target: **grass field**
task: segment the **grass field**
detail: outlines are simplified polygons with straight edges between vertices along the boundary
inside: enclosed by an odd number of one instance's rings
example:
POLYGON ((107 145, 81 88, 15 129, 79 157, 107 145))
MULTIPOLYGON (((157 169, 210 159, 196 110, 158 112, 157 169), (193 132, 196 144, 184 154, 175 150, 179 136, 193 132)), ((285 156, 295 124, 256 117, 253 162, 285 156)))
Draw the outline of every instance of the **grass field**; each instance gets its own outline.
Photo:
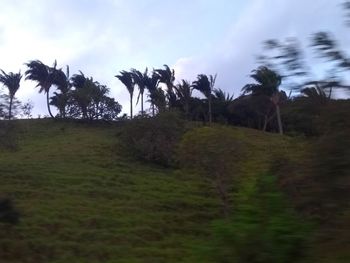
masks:
MULTIPOLYGON (((198 175, 176 169, 166 168, 138 161, 124 155, 118 145, 118 127, 106 124, 87 125, 83 123, 42 120, 17 121, 18 137, 18 149, 14 151, 0 150, 0 196, 11 197, 21 214, 20 224, 13 226, 0 223, 0 262, 53 262, 111 262, 123 262, 127 263, 140 262, 196 262, 197 245, 211 238, 211 225, 214 220, 221 218, 220 201, 211 184, 198 175)), ((301 160, 305 152, 305 144, 294 139, 247 129, 232 128, 233 135, 246 144, 248 156, 240 164, 241 177, 253 177, 270 169, 272 156, 280 155, 286 156, 291 162, 301 160)), ((301 176, 296 174, 290 176, 301 176)))
POLYGON ((192 242, 207 237, 207 223, 217 215, 218 201, 208 185, 197 177, 177 171, 140 163, 124 158, 118 151, 114 127, 92 127, 82 124, 58 123, 43 120, 23 122, 19 123, 21 132, 18 152, 0 152, 0 194, 12 198, 22 215, 20 224, 11 228, 0 224, 0 261, 5 262, 181 262, 190 257, 192 242))

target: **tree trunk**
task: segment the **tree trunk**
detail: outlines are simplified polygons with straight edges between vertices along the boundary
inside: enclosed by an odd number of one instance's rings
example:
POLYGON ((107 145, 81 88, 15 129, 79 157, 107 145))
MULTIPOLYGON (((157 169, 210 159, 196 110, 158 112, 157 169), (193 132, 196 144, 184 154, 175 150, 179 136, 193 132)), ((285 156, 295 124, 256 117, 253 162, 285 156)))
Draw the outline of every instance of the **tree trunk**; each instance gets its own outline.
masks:
POLYGON ((265 114, 264 119, 263 131, 266 132, 268 120, 268 116, 266 115, 265 114))
POLYGON ((12 108, 13 98, 11 95, 10 97, 9 112, 9 114, 8 119, 11 120, 12 114, 12 108))
POLYGON ((209 127, 211 125, 212 121, 212 115, 211 100, 211 94, 210 94, 208 99, 209 109, 208 114, 209 112, 209 127))
POLYGON ((143 102, 144 104, 143 97, 143 93, 141 93, 141 114, 144 115, 144 105, 143 102))
POLYGON ((328 100, 331 100, 332 91, 333 87, 330 87, 329 96, 328 95, 328 100))
POLYGON ((133 116, 133 97, 131 93, 130 95, 130 117, 132 120, 133 116))
POLYGON ((280 112, 280 108, 278 104, 276 104, 276 110, 278 125, 279 132, 282 136, 283 134, 283 130, 281 118, 280 112))
POLYGON ((48 89, 46 93, 47 97, 47 106, 49 114, 51 117, 52 118, 54 118, 54 116, 53 116, 50 108, 49 99, 49 91, 48 89))

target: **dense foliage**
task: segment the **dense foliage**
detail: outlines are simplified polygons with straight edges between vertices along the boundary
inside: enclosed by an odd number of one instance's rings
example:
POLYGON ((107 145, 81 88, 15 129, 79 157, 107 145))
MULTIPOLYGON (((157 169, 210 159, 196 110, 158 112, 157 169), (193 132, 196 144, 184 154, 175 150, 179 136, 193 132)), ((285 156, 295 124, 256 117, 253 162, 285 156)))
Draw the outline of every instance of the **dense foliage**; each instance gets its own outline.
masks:
POLYGON ((176 112, 164 112, 153 118, 144 118, 142 116, 126 122, 121 132, 121 143, 126 152, 140 159, 156 163, 167 166, 174 165, 176 160, 175 155, 176 148, 186 128, 185 123, 176 112))

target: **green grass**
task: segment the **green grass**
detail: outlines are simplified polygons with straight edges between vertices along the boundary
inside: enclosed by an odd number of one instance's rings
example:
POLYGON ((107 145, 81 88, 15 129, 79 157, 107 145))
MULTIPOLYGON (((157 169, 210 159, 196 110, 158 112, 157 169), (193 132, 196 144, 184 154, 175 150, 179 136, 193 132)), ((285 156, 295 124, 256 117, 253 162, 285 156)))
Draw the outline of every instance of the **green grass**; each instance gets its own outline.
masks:
MULTIPOLYGON (((44 120, 22 120, 16 122, 18 133, 18 147, 16 151, 0 150, 0 197, 7 196, 14 200, 16 206, 21 214, 20 223, 14 227, 0 223, 0 262, 56 263, 71 262, 123 262, 127 263, 140 262, 197 262, 198 246, 212 238, 212 222, 222 217, 220 200, 213 186, 199 175, 175 169, 166 168, 137 161, 124 155, 118 145, 119 126, 98 124, 90 125, 82 123, 54 121, 44 120)), ((245 157, 239 163, 237 172, 241 178, 253 179, 280 166, 286 170, 276 172, 286 175, 279 179, 282 189, 305 176, 309 152, 308 145, 303 140, 271 134, 243 128, 222 128, 245 145, 245 157), (276 160, 288 164, 279 165, 276 160)), ((310 250, 311 258, 315 258, 330 246, 334 252, 338 249, 345 255, 340 245, 316 242, 310 250)), ((193 137, 202 134, 210 133, 210 128, 198 128, 193 137)), ((297 204, 304 195, 295 195, 291 201, 297 204)), ((234 206, 237 192, 232 192, 230 195, 234 206)), ((239 185, 234 187, 234 191, 239 190, 239 185)))
POLYGON ((19 150, 14 152, 0 152, 0 194, 13 198, 22 215, 20 225, 12 227, 0 224, 0 257, 7 262, 183 262, 191 253, 193 241, 207 236, 207 225, 218 213, 218 201, 208 185, 199 178, 176 171, 136 162, 118 153, 116 131, 114 127, 98 126, 92 127, 82 124, 62 123, 43 120, 39 121, 20 121, 21 128, 19 150))

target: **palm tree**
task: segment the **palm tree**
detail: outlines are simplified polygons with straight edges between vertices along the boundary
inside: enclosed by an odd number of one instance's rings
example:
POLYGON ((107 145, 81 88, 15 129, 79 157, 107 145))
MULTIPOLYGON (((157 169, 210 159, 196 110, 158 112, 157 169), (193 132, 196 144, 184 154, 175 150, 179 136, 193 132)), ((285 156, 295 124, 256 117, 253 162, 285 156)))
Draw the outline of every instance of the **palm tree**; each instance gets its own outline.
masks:
POLYGON ((9 112, 8 119, 10 120, 12 116, 12 106, 14 97, 20 86, 20 83, 22 76, 20 72, 18 73, 13 73, 11 72, 8 74, 1 70, 0 77, 0 81, 3 85, 7 87, 9 95, 10 102, 9 105, 9 112))
POLYGON ((147 76, 145 79, 145 86, 149 93, 149 102, 151 103, 152 111, 152 116, 155 116, 155 107, 157 107, 158 111, 162 111, 166 104, 164 92, 162 91, 160 87, 158 87, 159 81, 158 75, 153 71, 151 76, 147 76))
POLYGON ((137 83, 137 85, 139 89, 139 94, 137 98, 137 105, 141 96, 141 113, 143 116, 144 112, 144 101, 143 97, 144 91, 146 87, 146 84, 148 76, 148 68, 146 68, 144 72, 145 73, 142 73, 139 71, 135 69, 131 69, 132 75, 133 80, 136 85, 137 83))
POLYGON ((54 96, 51 99, 50 105, 54 105, 55 106, 59 109, 60 115, 62 118, 66 118, 66 108, 69 98, 69 92, 72 86, 70 80, 69 67, 67 64, 66 69, 66 73, 65 71, 64 73, 62 69, 57 69, 53 71, 53 75, 52 84, 56 86, 60 93, 54 92, 54 96))
POLYGON ((208 76, 204 74, 200 74, 197 76, 197 80, 192 83, 193 90, 194 89, 195 89, 199 91, 207 98, 208 102, 208 108, 209 122, 209 126, 212 122, 212 111, 211 106, 212 96, 212 92, 215 84, 216 78, 217 75, 214 76, 210 75, 208 79, 208 76))
POLYGON ((133 76, 132 72, 122 71, 121 70, 120 75, 119 75, 114 76, 117 78, 125 85, 130 95, 130 117, 133 118, 133 95, 135 83, 134 84, 133 76))
POLYGON ((90 115, 90 119, 92 117, 89 113, 89 106, 92 104, 93 100, 93 95, 95 91, 96 87, 96 86, 100 84, 92 79, 94 78, 87 78, 80 70, 80 74, 76 74, 72 76, 71 81, 71 85, 75 88, 72 93, 72 95, 75 101, 80 109, 83 119, 88 119, 90 115))
POLYGON ((264 66, 262 66, 257 69, 252 71, 252 74, 249 76, 257 82, 253 84, 247 84, 242 88, 243 94, 251 93, 253 95, 257 95, 268 96, 275 107, 277 118, 279 133, 283 135, 283 131, 279 104, 280 100, 280 96, 279 87, 282 81, 282 77, 274 71, 264 66))
POLYGON ((174 86, 175 77, 175 73, 174 69, 170 69, 168 65, 164 64, 165 69, 158 69, 154 70, 155 74, 158 76, 159 82, 165 84, 167 88, 166 92, 167 100, 168 98, 169 107, 171 107, 175 105, 176 101, 176 95, 173 90, 174 86))
POLYGON ((26 78, 24 79, 29 80, 27 79, 38 82, 37 83, 36 87, 40 87, 39 92, 39 93, 43 92, 46 93, 47 105, 48 111, 51 117, 54 118, 51 111, 50 107, 49 98, 49 92, 51 87, 53 83, 53 78, 54 74, 53 73, 56 69, 57 62, 55 60, 53 67, 49 67, 38 60, 27 62, 26 65, 29 69, 25 72, 26 78))
POLYGON ((222 103, 229 103, 233 101, 233 97, 235 96, 231 95, 231 97, 229 93, 227 93, 221 89, 214 89, 213 91, 213 95, 214 99, 222 103))
POLYGON ((174 88, 176 92, 177 97, 179 98, 180 102, 181 103, 186 115, 187 118, 189 114, 189 109, 190 103, 192 96, 192 88, 190 82, 185 80, 182 80, 178 85, 174 86, 174 88))

